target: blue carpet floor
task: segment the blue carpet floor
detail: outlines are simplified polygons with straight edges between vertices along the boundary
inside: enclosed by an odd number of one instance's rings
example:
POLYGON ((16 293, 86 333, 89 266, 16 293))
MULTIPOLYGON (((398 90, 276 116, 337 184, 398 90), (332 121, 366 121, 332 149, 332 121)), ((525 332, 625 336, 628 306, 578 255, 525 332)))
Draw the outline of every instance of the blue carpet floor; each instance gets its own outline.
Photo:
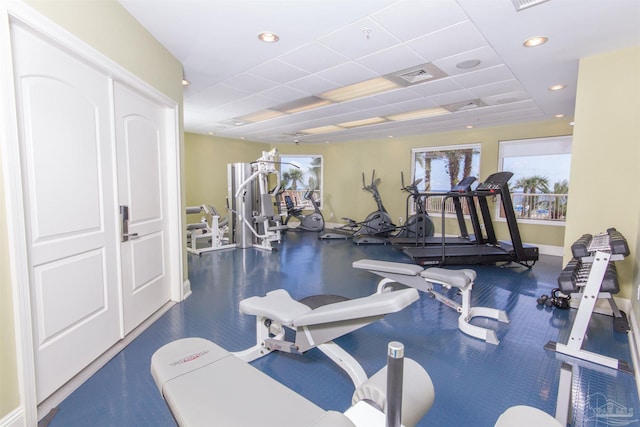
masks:
MULTIPOLYGON (((404 343, 406 356, 416 360, 430 373, 436 392, 435 403, 418 426, 492 427, 502 411, 513 405, 531 405, 554 415, 561 362, 573 365, 573 427, 639 425, 640 405, 633 375, 554 353, 543 348, 548 341, 566 342, 576 311, 537 307, 536 298, 551 292, 562 266, 559 257, 541 256, 541 260, 531 269, 521 267, 473 266, 478 274, 473 293, 472 305, 485 306, 506 310, 512 321, 507 324, 478 318, 472 323, 495 329, 501 342, 496 346, 465 335, 458 330, 456 312, 426 295, 406 309, 340 338, 335 341, 358 360, 369 376, 385 365, 387 343, 394 340, 404 343)), ((171 426, 176 425, 149 374, 151 356, 157 348, 175 339, 196 336, 211 340, 231 351, 240 351, 255 343, 255 318, 238 313, 239 300, 280 288, 286 289, 296 299, 319 294, 335 294, 353 298, 365 296, 375 292, 378 277, 366 271, 352 269, 353 260, 368 258, 411 263, 410 259, 391 246, 358 246, 349 241, 319 241, 315 234, 288 232, 278 251, 268 252, 252 249, 211 252, 198 256, 189 255, 189 276, 194 295, 172 308, 63 402, 50 426, 171 426)), ((325 409, 345 411, 350 405, 353 386, 348 375, 315 348, 302 356, 280 353, 267 355, 251 364, 325 409)), ((613 332, 611 317, 593 315, 585 348, 631 362, 628 335, 613 332)), ((286 416, 286 408, 274 408, 274 413, 265 416, 286 416)))

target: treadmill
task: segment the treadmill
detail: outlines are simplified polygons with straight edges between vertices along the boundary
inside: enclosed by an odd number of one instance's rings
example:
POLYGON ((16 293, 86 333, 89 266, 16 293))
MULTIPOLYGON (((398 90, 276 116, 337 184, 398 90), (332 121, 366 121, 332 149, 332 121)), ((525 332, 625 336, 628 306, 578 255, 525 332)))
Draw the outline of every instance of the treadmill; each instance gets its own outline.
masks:
POLYGON ((475 198, 479 207, 486 233, 486 238, 476 230, 476 239, 475 244, 447 244, 446 239, 441 239, 440 245, 425 245, 404 248, 403 252, 414 260, 418 265, 445 265, 494 264, 500 262, 516 262, 530 268, 538 259, 539 255, 537 247, 530 245, 523 245, 517 223, 508 184, 509 179, 514 175, 510 172, 498 172, 491 175, 473 191, 465 196, 475 198), (510 234, 511 242, 497 241, 492 221, 491 214, 487 199, 494 196, 500 196, 500 200, 510 234))
POLYGON ((442 245, 443 241, 448 245, 459 245, 476 244, 476 238, 482 239, 482 232, 475 203, 474 204, 473 193, 471 189, 472 184, 476 181, 476 177, 465 177, 449 191, 444 193, 420 193, 421 198, 426 204, 426 198, 434 196, 444 196, 442 207, 442 233, 441 237, 421 235, 406 237, 390 237, 389 240, 392 245, 403 248, 410 247, 437 245, 442 245), (446 202, 450 197, 453 203, 460 232, 460 236, 445 237, 445 206, 446 202), (469 234, 465 221, 462 200, 465 201, 473 229, 474 234, 469 234))

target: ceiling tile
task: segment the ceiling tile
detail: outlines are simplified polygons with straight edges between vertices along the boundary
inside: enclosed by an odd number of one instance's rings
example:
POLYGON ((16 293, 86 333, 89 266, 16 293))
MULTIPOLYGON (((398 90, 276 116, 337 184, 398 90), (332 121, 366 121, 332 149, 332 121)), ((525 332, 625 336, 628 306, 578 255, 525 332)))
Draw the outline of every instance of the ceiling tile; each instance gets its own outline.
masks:
POLYGON ((434 62, 440 59, 479 48, 487 45, 486 41, 473 23, 469 21, 465 21, 410 41, 407 45, 420 55, 429 61, 434 62))
POLYGON ((323 71, 317 74, 323 78, 337 83, 340 85, 348 85, 374 78, 379 77, 379 74, 356 62, 351 61, 323 71))
POLYGON ((427 60, 403 44, 399 44, 394 46, 366 56, 358 59, 357 62, 363 65, 381 75, 383 75, 398 71, 428 62, 427 60))
POLYGON ((364 18, 346 27, 318 39, 318 41, 334 50, 351 59, 356 59, 400 43, 398 39, 386 31, 375 22, 368 18, 364 18))
POLYGON ((251 68, 248 73, 284 84, 307 75, 307 72, 277 59, 266 62, 251 68))
POLYGON ((348 58, 334 51, 319 43, 315 42, 301 47, 286 54, 281 56, 280 60, 293 66, 311 73, 315 73, 347 62, 348 58))
POLYGON ((454 0, 439 0, 435 1, 415 0, 397 2, 397 3, 378 12, 371 15, 371 18, 377 22, 390 32, 400 39, 405 42, 423 35, 428 34, 463 21, 467 19, 465 14, 454 0))

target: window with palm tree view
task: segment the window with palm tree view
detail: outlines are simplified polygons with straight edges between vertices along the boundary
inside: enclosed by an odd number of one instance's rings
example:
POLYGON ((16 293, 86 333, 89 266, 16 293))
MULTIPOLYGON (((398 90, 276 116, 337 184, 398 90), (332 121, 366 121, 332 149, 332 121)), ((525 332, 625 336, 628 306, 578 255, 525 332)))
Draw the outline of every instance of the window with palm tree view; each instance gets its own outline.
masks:
POLYGON ((412 175, 414 182, 418 181, 417 188, 422 192, 435 193, 427 197, 424 201, 427 212, 441 214, 444 209, 445 214, 454 214, 454 207, 452 200, 436 194, 448 192, 466 177, 479 177, 480 153, 480 143, 440 147, 420 148, 412 150, 412 175))
POLYGON ((289 196, 294 203, 295 207, 313 209, 313 205, 310 200, 312 196, 317 204, 322 207, 322 194, 323 158, 319 155, 280 155, 280 173, 281 185, 279 201, 284 208, 285 206, 285 196, 289 196))
POLYGON ((516 215, 519 219, 544 221, 565 222, 569 189, 569 176, 571 160, 571 136, 554 137, 511 141, 501 141, 499 154, 501 170, 510 172, 514 174, 509 183, 516 215))

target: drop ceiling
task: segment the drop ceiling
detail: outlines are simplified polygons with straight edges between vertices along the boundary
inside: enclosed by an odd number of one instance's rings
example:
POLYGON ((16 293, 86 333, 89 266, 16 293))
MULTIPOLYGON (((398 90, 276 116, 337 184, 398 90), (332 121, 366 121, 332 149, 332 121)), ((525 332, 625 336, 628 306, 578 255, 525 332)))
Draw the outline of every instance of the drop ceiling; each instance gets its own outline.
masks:
POLYGON ((558 114, 570 119, 574 113, 579 58, 640 45, 640 0, 200 0, 119 0, 122 5, 183 64, 185 78, 192 83, 184 88, 184 131, 262 142, 324 143, 395 137, 554 119, 558 114), (402 72, 409 85, 397 86, 385 92, 340 102, 326 102, 327 91, 402 72), (522 42, 533 36, 548 36, 547 44, 526 49, 522 42), (320 106, 298 112, 284 112, 288 106, 305 105, 310 100, 321 100, 320 106), (278 34, 279 42, 268 44, 257 39, 263 30, 278 34), (415 119, 392 120, 422 110, 439 112, 415 119), (565 85, 563 90, 550 91, 552 85, 565 85))

